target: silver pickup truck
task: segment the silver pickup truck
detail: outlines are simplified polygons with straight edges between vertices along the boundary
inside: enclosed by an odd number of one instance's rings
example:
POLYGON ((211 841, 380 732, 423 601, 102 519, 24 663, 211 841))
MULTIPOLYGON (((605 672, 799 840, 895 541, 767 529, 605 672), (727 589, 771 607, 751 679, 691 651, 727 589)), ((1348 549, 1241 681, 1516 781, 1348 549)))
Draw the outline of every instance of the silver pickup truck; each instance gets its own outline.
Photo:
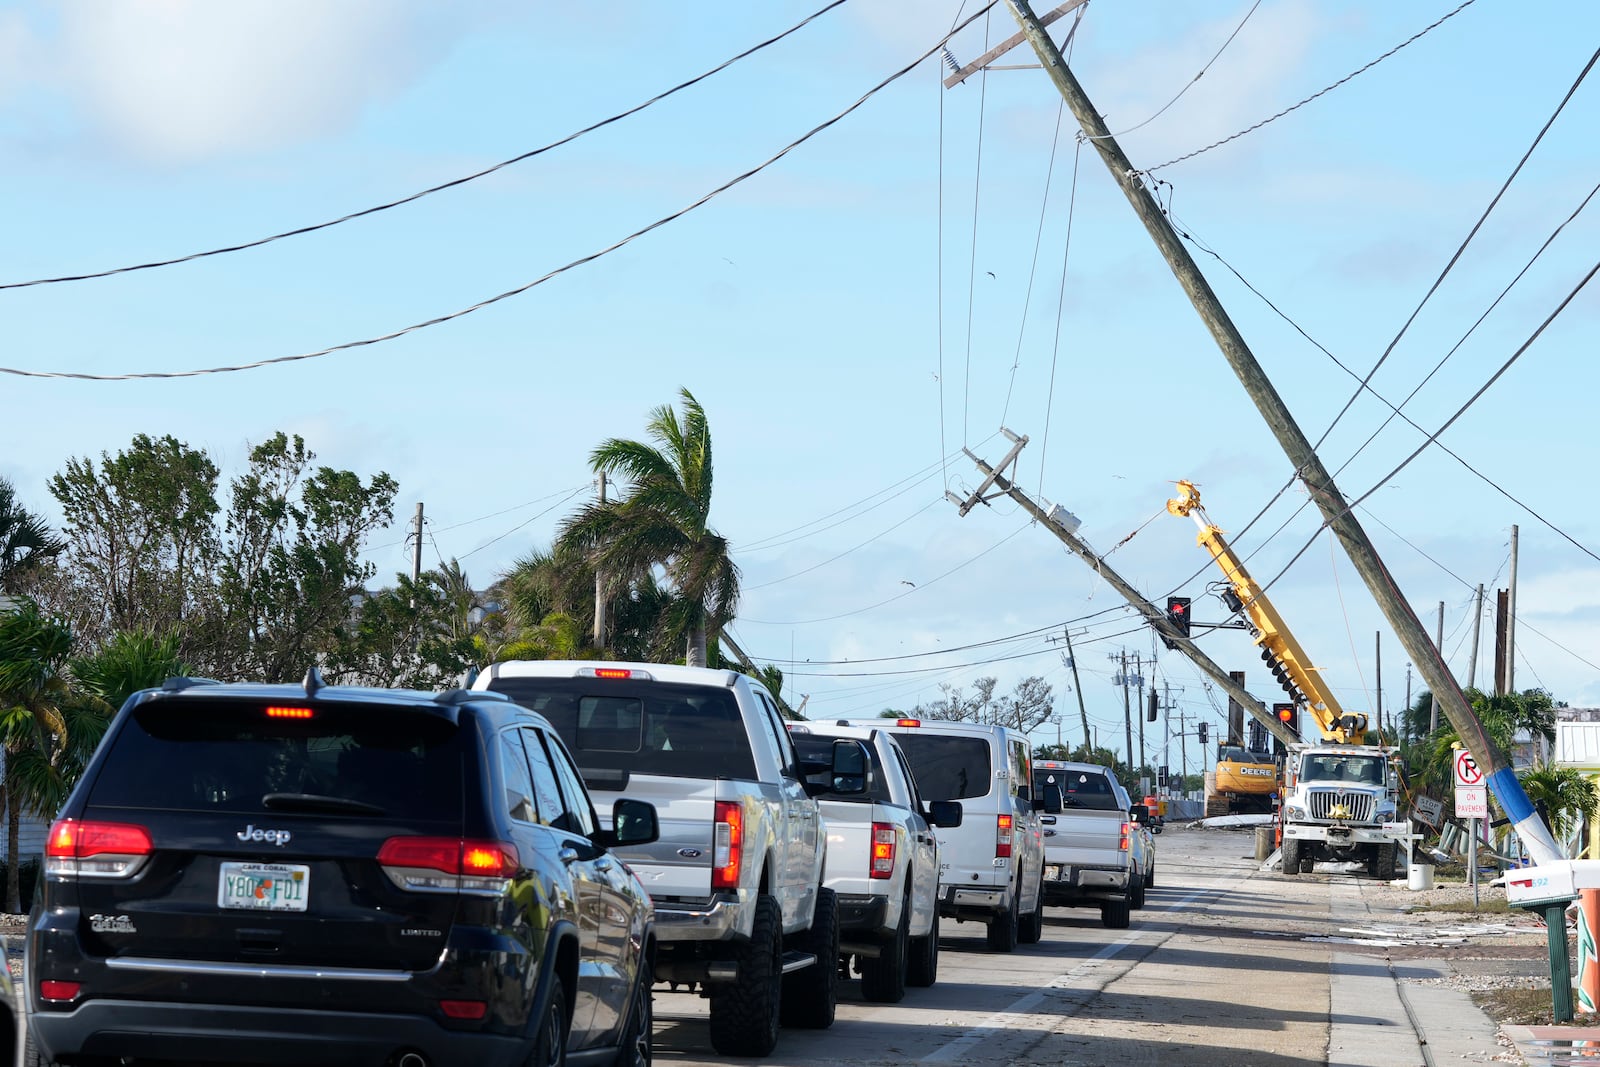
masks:
POLYGON ((1130 910, 1143 902, 1143 885, 1133 853, 1134 837, 1139 831, 1130 818, 1131 803, 1124 788, 1107 767, 1088 763, 1036 760, 1033 764, 1034 787, 1043 804, 1045 859, 1044 893, 1046 905, 1099 907, 1104 927, 1125 928, 1130 924, 1130 910))
POLYGON ((822 883, 826 840, 816 794, 828 785, 808 785, 810 775, 842 792, 865 790, 869 758, 859 741, 839 741, 825 763, 801 764, 771 695, 756 680, 732 671, 655 664, 567 661, 509 661, 490 665, 472 687, 501 693, 547 717, 572 752, 598 809, 622 796, 649 801, 658 811, 660 840, 643 848, 616 850, 647 888, 656 907, 656 981, 699 988, 709 999, 711 1043, 722 1056, 763 1056, 774 1050, 780 1026, 827 1028, 834 1020, 840 938, 837 899, 822 883))

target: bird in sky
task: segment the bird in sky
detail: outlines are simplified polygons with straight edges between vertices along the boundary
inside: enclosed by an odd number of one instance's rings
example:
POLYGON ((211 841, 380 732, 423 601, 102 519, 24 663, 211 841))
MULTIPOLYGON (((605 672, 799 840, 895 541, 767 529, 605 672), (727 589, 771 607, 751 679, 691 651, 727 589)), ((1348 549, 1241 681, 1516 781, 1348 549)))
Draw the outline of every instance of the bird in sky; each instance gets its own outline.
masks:
POLYGON ((908 580, 901 580, 901 584, 903 584, 915 588, 915 583, 908 580))

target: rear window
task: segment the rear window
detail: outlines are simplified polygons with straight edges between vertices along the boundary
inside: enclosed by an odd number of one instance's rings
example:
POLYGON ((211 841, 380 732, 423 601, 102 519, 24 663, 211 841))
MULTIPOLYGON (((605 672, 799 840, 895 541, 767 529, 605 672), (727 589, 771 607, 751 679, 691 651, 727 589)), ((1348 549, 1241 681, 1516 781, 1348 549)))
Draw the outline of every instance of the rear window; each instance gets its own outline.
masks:
POLYGON ((493 679, 489 688, 546 717, 560 735, 583 772, 605 770, 679 777, 755 779, 755 769, 748 736, 733 692, 725 688, 673 685, 636 681, 587 678, 502 678, 493 679))
POLYGON ((989 794, 994 781, 989 740, 979 737, 951 736, 916 730, 896 731, 895 735, 913 770, 918 791, 925 802, 979 798, 989 794))
POLYGON ((1052 781, 1061 789, 1063 807, 1067 809, 1120 810, 1121 806, 1109 778, 1102 772, 1064 769, 1042 769, 1035 772, 1034 779, 1037 795, 1043 798, 1045 786, 1052 781))
MULTIPOLYGON (((835 795, 830 789, 820 795, 824 798, 869 803, 890 803, 892 799, 881 759, 875 747, 869 744, 863 744, 870 756, 872 774, 867 792, 863 794, 835 795)), ((829 736, 791 732, 790 736, 801 762, 812 761, 832 766, 834 737, 829 736)), ((831 773, 822 773, 810 780, 826 783, 831 782, 831 773)))
POLYGON ((269 717, 267 703, 187 699, 159 701, 140 706, 116 733, 87 800, 90 805, 253 814, 313 809, 318 815, 460 821, 462 808, 462 762, 457 727, 448 720, 395 707, 295 705, 295 711, 311 710, 309 718, 269 717), (339 801, 354 802, 341 812, 339 801))

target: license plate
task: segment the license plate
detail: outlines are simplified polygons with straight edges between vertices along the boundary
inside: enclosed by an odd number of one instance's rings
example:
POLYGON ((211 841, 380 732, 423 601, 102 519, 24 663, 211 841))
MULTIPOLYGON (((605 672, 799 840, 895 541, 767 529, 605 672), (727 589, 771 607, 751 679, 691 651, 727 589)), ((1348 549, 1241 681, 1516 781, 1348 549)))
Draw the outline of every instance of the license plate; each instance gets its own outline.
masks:
POLYGON ((310 867, 303 865, 263 863, 226 862, 221 865, 218 895, 219 908, 276 911, 307 911, 310 867))

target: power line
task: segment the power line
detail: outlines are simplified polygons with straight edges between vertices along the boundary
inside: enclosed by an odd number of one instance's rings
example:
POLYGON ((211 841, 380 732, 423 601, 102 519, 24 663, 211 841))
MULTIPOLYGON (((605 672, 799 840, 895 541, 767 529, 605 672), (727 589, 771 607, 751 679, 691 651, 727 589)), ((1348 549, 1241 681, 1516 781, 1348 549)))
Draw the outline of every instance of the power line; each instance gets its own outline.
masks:
MULTIPOLYGON (((849 116, 882 90, 908 73, 936 52, 951 35, 947 35, 919 57, 878 83, 847 108, 812 129, 760 164, 715 188, 681 209, 657 220, 604 248, 563 265, 523 285, 485 299, 463 309, 437 316, 382 335, 344 343, 309 352, 270 358, 242 364, 172 372, 148 372, 102 375, 79 372, 37 371, 0 366, 0 372, 22 377, 106 381, 182 378, 246 371, 272 365, 318 358, 339 352, 386 342, 434 326, 460 318, 502 301, 522 294, 568 271, 595 261, 690 213, 781 160, 795 149, 849 116)), ((988 11, 992 3, 969 18, 968 24, 988 11)))
POLYGON ((577 488, 552 506, 532 516, 518 525, 464 553, 456 558, 458 562, 494 544, 529 525, 535 521, 569 501, 585 490, 587 486, 577 488))
POLYGON ((1188 160, 1235 140, 1285 116, 1346 83, 1392 56, 1453 17, 1476 1, 1466 0, 1462 4, 1387 52, 1332 84, 1273 115, 1245 129, 1206 146, 1152 167, 1146 169, 1141 173, 1148 174, 1188 160))
POLYGON ((411 203, 433 194, 469 183, 567 144, 583 136, 638 113, 655 104, 717 74, 736 63, 788 37, 846 1, 834 0, 787 30, 749 48, 707 71, 658 94, 633 107, 575 131, 560 139, 470 174, 422 190, 407 196, 322 222, 304 226, 250 241, 171 258, 87 273, 0 284, 0 290, 5 290, 94 279, 176 265, 205 258, 252 249, 287 238, 312 233, 411 203))
POLYGON ((1259 7, 1261 0, 1255 0, 1251 7, 1216 52, 1183 88, 1164 105, 1147 119, 1123 130, 1100 137, 1089 138, 1095 139, 1118 138, 1138 130, 1154 121, 1169 109, 1196 84, 1211 67, 1237 36, 1259 7))
POLYGON ((743 586, 741 591, 747 591, 765 588, 782 583, 807 574, 827 566, 871 544, 908 523, 928 510, 936 504, 943 503, 943 496, 933 498, 914 512, 863 541, 827 559, 799 571, 759 584, 743 586))

